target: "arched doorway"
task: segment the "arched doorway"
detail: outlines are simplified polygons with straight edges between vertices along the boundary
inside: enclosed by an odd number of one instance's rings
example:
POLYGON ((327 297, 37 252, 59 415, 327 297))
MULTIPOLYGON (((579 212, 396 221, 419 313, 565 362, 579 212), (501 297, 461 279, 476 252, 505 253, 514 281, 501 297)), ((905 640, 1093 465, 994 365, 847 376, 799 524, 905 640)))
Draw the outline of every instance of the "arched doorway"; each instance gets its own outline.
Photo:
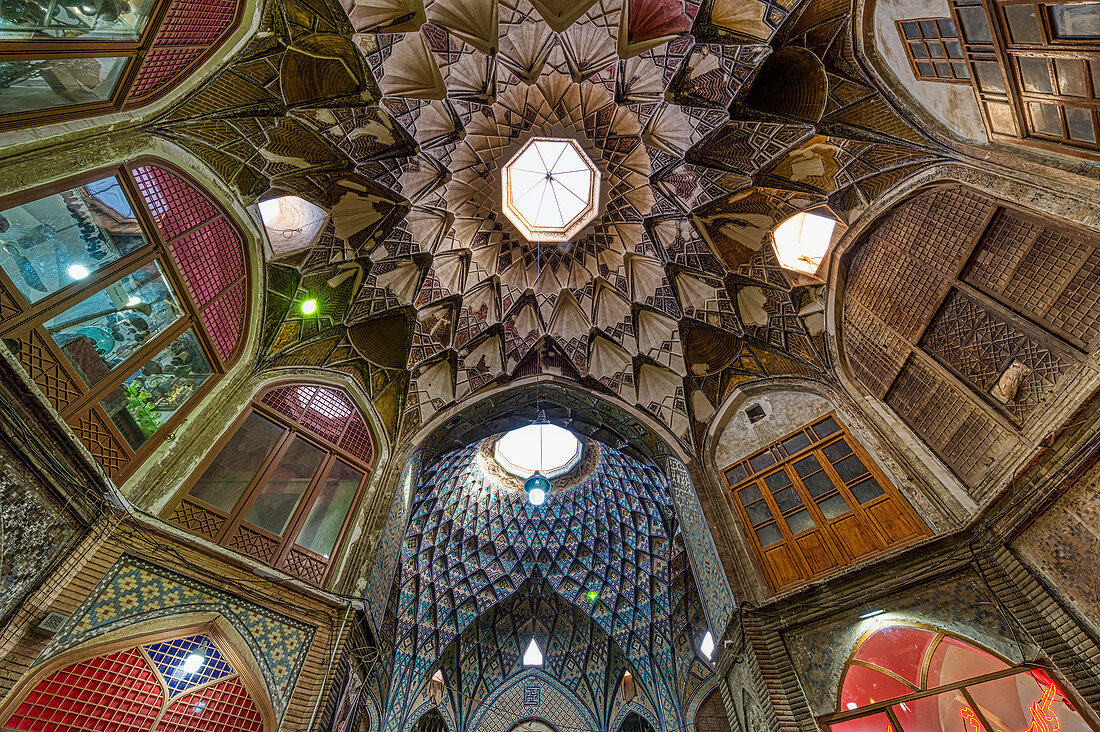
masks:
POLYGON ((131 639, 107 650, 97 649, 98 655, 64 659, 70 662, 32 679, 0 716, 6 729, 64 732, 93 732, 101 730, 119 730, 151 732, 182 732, 190 729, 205 732, 261 732, 274 726, 269 714, 265 714, 255 700, 263 695, 259 686, 245 671, 245 664, 225 641, 210 630, 192 634, 172 634, 138 644, 131 639))
POLYGON ((531 717, 519 721, 510 728, 509 732, 558 732, 556 727, 542 719, 531 717))
POLYGON ((1096 729, 1080 712, 1077 702, 1044 670, 1033 665, 1016 664, 965 639, 939 629, 904 625, 890 625, 870 632, 861 639, 849 661, 838 692, 837 712, 826 719, 831 732, 985 732, 995 730, 1007 732, 1083 732, 1096 729))

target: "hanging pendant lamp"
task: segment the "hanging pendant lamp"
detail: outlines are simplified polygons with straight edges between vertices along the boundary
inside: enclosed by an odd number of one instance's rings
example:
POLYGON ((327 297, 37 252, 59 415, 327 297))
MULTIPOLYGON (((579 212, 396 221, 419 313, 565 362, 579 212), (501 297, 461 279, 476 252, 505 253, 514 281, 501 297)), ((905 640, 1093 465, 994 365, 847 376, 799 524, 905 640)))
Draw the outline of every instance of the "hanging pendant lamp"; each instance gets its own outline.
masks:
MULTIPOLYGON (((527 494, 529 503, 535 506, 542 505, 551 489, 551 484, 548 478, 542 475, 540 471, 544 465, 543 446, 543 434, 542 427, 548 423, 545 413, 541 408, 540 399, 537 403, 538 411, 533 424, 539 426, 538 432, 539 446, 539 468, 524 482, 524 489, 527 494)), ((538 400, 538 385, 536 381, 536 397, 538 400)))

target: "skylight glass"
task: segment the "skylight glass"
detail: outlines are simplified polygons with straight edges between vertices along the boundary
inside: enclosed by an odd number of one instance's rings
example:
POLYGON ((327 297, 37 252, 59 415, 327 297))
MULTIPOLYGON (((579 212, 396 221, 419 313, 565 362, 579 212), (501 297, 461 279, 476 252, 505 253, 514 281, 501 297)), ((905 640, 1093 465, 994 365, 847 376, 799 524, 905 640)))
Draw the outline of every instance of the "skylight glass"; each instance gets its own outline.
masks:
POLYGON ((815 274, 828 248, 836 223, 833 219, 806 212, 801 212, 787 219, 773 231, 773 237, 777 259, 784 268, 810 274, 815 274))
POLYGON ((523 655, 523 666, 543 666, 543 655, 535 639, 532 638, 523 655))
POLYGON ((552 424, 531 424, 508 432, 498 440, 495 453, 498 462, 509 472, 521 478, 528 478, 537 470, 546 477, 554 477, 571 469, 580 460, 581 446, 574 433, 552 424))
POLYGON ((700 646, 700 651, 707 660, 712 660, 715 649, 715 644, 712 632, 708 630, 703 637, 700 646))
POLYGON ((565 241, 581 230, 595 215, 599 191, 599 180, 592 162, 575 141, 566 139, 533 138, 505 165, 503 180, 503 202, 506 215, 530 241, 565 241))

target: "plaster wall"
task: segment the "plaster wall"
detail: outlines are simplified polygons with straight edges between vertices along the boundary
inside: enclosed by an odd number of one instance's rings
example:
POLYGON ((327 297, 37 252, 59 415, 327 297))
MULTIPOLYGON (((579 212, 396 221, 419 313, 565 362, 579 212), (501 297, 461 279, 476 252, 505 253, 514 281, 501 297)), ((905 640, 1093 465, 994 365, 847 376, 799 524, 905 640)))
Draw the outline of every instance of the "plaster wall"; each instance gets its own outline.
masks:
POLYGON ((1100 631, 1100 508, 1100 462, 1087 472, 1064 493, 1013 543, 1011 548, 1052 587, 1058 588, 1058 593, 1094 631, 1100 631))
POLYGON ((722 469, 754 452, 771 444, 795 430, 831 411, 833 407, 826 397, 802 391, 775 391, 746 399, 736 411, 716 441, 715 462, 718 468, 722 469), (764 410, 765 417, 754 423, 750 422, 745 410, 757 404, 764 410))
POLYGON ((969 141, 987 143, 988 139, 973 88, 968 84, 964 84, 924 81, 917 78, 909 63, 903 42, 894 20, 935 17, 951 17, 947 0, 878 0, 874 7, 875 46, 896 84, 904 88, 938 120, 956 134, 969 141))

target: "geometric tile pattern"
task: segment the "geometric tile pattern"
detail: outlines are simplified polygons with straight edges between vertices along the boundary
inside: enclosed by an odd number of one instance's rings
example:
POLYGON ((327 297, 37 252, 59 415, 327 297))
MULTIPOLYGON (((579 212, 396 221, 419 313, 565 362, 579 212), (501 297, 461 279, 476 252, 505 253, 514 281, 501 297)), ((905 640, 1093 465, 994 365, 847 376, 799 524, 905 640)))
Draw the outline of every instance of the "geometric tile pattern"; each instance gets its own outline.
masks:
POLYGON ((400 544, 404 537, 411 505, 414 483, 418 479, 421 454, 418 452, 413 455, 403 469, 396 493, 384 526, 381 539, 375 553, 375 561, 364 596, 370 611, 368 616, 376 630, 381 626, 400 553, 400 544))
POLYGON ((454 713, 459 723, 473 712, 468 705, 478 701, 520 667, 524 633, 545 633, 544 654, 556 677, 578 691, 595 716, 607 721, 615 682, 628 665, 659 718, 678 725, 683 703, 711 672, 695 651, 707 624, 664 476, 609 446, 600 444, 596 464, 572 488, 550 495, 545 505, 533 508, 521 492, 505 489, 483 467, 480 441, 445 454, 422 468, 411 508, 392 599, 393 625, 382 624, 395 655, 383 723, 390 732, 401 730, 438 663, 458 667, 448 678, 461 678, 469 696, 454 713))
POLYGON ((38 662, 46 660, 90 638, 142 621, 175 616, 181 612, 217 612, 236 628, 249 646, 259 666, 277 716, 283 715, 312 639, 314 628, 139 559, 123 555, 48 645, 38 662))

